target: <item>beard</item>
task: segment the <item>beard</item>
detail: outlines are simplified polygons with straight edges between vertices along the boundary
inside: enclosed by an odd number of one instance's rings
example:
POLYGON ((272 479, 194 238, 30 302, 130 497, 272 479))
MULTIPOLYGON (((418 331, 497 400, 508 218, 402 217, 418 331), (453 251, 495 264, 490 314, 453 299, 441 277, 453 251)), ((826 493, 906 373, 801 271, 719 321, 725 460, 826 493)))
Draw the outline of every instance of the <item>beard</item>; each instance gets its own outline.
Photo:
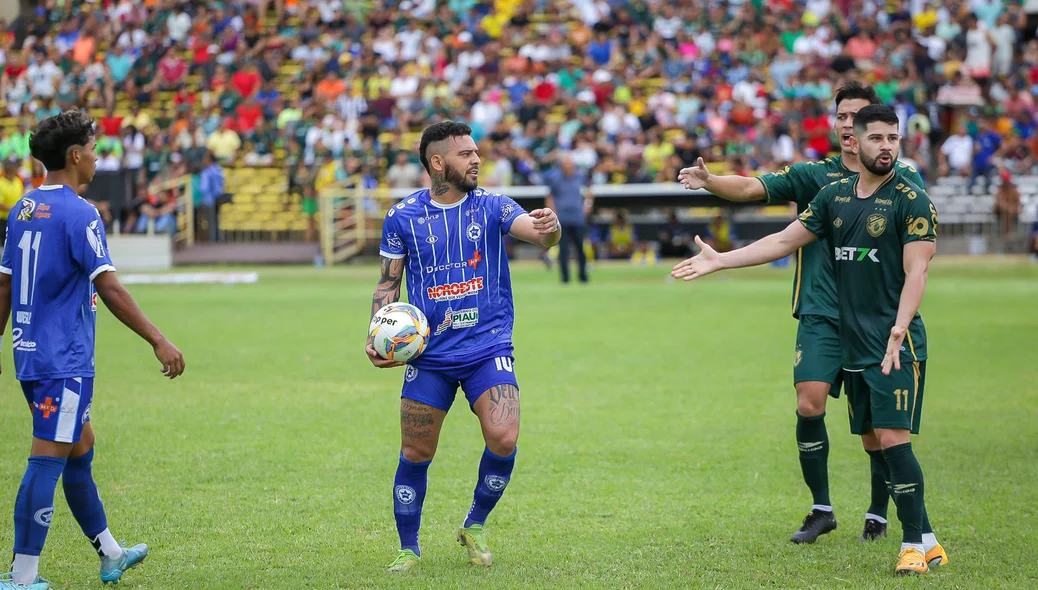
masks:
POLYGON ((452 167, 447 166, 445 176, 445 181, 454 187, 460 192, 467 193, 477 188, 478 180, 478 175, 476 180, 470 180, 466 174, 452 167))
POLYGON ((871 173, 877 176, 885 176, 893 169, 897 160, 899 153, 889 153, 890 159, 889 163, 879 163, 879 155, 871 158, 862 151, 859 156, 862 166, 871 173))

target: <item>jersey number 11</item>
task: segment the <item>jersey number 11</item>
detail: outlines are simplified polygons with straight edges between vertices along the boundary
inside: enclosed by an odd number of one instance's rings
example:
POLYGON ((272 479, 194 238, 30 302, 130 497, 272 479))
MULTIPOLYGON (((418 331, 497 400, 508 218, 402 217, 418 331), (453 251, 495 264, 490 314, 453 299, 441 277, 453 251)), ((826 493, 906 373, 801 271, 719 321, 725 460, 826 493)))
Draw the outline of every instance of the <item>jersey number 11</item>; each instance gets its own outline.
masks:
POLYGON ((42 232, 25 231, 18 245, 22 253, 21 264, 21 280, 19 301, 21 305, 32 305, 34 298, 37 270, 39 262, 39 250, 42 237, 42 232))

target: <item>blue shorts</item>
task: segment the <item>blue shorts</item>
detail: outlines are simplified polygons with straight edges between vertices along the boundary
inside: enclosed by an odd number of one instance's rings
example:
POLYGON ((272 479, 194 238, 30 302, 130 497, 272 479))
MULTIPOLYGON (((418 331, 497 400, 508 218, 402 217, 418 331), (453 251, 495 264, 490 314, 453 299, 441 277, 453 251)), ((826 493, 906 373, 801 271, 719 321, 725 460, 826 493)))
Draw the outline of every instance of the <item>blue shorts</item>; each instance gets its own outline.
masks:
POLYGON ((33 437, 44 440, 65 443, 74 443, 79 442, 84 425, 88 422, 94 387, 94 379, 89 377, 54 379, 21 382, 23 393, 33 411, 33 437))
POLYGON ((442 410, 446 412, 451 408, 460 384, 470 407, 474 404, 482 393, 495 386, 509 384, 518 387, 514 369, 514 358, 510 356, 498 356, 470 366, 460 368, 443 370, 419 369, 411 365, 406 366, 401 397, 419 402, 442 410))

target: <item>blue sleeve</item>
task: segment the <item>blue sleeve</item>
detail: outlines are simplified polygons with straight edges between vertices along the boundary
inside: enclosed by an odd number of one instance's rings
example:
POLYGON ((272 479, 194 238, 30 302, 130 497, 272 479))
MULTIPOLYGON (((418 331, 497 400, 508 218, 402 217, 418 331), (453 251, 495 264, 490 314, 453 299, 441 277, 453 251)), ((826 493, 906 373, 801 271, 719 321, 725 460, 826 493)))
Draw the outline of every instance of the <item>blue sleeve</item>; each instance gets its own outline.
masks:
POLYGON ((0 273, 11 275, 13 272, 13 263, 11 250, 14 248, 14 243, 15 239, 11 232, 11 221, 14 217, 13 210, 12 213, 4 222, 7 226, 7 238, 4 245, 2 257, 0 261, 0 273))
POLYGON ((380 246, 380 255, 387 258, 394 259, 403 259, 406 255, 406 248, 403 242, 403 237, 400 231, 399 210, 395 207, 391 207, 387 213, 384 222, 382 236, 380 246))
POLYGON ((527 213, 519 204, 509 197, 502 195, 497 195, 497 201, 499 206, 500 218, 500 230, 502 234, 507 234, 515 220, 522 215, 527 213))
POLYGON ((70 217, 66 227, 72 258, 78 267, 82 269, 92 281, 103 272, 116 270, 109 255, 104 225, 97 210, 93 206, 85 205, 80 214, 70 217))

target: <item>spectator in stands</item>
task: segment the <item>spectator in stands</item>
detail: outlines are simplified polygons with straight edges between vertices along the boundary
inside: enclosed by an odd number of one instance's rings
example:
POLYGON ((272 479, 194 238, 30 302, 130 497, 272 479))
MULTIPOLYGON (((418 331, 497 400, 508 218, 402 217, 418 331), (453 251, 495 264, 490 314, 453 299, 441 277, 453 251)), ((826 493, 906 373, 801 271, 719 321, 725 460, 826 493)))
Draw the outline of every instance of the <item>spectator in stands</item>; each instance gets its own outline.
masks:
POLYGON ((222 204, 225 191, 225 179, 224 172, 217 157, 211 152, 207 152, 203 159, 203 167, 200 173, 199 191, 200 195, 199 204, 195 211, 196 218, 201 220, 199 233, 211 242, 216 242, 220 238, 218 207, 222 204))
POLYGON ((633 226, 628 222, 626 211, 621 211, 616 212, 616 217, 609 230, 608 243, 608 249, 609 257, 613 259, 629 259, 634 252, 634 247, 637 239, 637 235, 633 226))
POLYGON ((588 171, 576 167, 571 153, 563 153, 559 159, 559 166, 548 171, 544 179, 549 191, 546 200, 546 206, 555 211, 563 227, 563 235, 559 245, 559 265, 562 283, 568 283, 570 279, 569 268, 570 248, 573 248, 578 263, 578 280, 582 283, 588 282, 587 259, 583 247, 587 228, 587 218, 593 206, 593 195, 590 189, 588 171))
POLYGON ((659 237, 659 255, 663 258, 676 258, 683 259, 692 256, 691 241, 689 235, 682 227, 676 211, 672 210, 668 213, 667 221, 664 227, 660 230, 659 237))
POLYGON ((983 177, 985 181, 985 188, 990 188, 991 175, 998 171, 994 159, 1002 145, 1002 138, 992 127, 991 120, 983 117, 978 124, 978 132, 974 144, 974 153, 971 172, 968 184, 970 188, 974 187, 977 178, 983 177))
POLYGON ((18 173, 19 160, 15 159, 5 159, 0 170, 0 227, 0 246, 6 241, 7 218, 11 211, 16 209, 19 202, 26 192, 25 182, 18 173))
POLYGON ((240 136, 234 129, 235 124, 234 120, 230 118, 222 119, 222 127, 211 133, 206 141, 206 147, 216 159, 223 163, 232 163, 242 145, 240 136))
POLYGON ((972 171, 972 164, 975 152, 973 139, 968 133, 968 129, 965 121, 958 124, 958 133, 946 139, 940 150, 940 175, 945 176, 951 174, 969 176, 972 171))
POLYGON ((1031 251, 1031 259, 1032 263, 1038 263, 1038 216, 1036 216, 1036 221, 1033 222, 1030 235, 1031 251))
POLYGON ((1007 171, 1002 171, 1001 176, 1001 183, 995 193, 995 197, 993 211, 998 221, 998 227, 1004 237, 1010 235, 1022 210, 1021 196, 1018 189, 1012 180, 1012 175, 1007 171))
POLYGON ((719 252, 726 252, 734 248, 734 242, 736 238, 734 227, 729 219, 719 213, 708 226, 705 233, 704 241, 715 250, 719 252))
POLYGON ((407 152, 401 150, 396 154, 395 163, 387 169, 386 180, 390 188, 407 189, 415 188, 419 186, 421 171, 418 165, 410 161, 407 152))
POLYGON ((176 228, 176 204, 175 195, 170 191, 162 191, 161 193, 149 192, 146 187, 140 187, 139 200, 137 211, 137 218, 133 228, 136 233, 149 233, 149 226, 155 233, 173 233, 176 228))

